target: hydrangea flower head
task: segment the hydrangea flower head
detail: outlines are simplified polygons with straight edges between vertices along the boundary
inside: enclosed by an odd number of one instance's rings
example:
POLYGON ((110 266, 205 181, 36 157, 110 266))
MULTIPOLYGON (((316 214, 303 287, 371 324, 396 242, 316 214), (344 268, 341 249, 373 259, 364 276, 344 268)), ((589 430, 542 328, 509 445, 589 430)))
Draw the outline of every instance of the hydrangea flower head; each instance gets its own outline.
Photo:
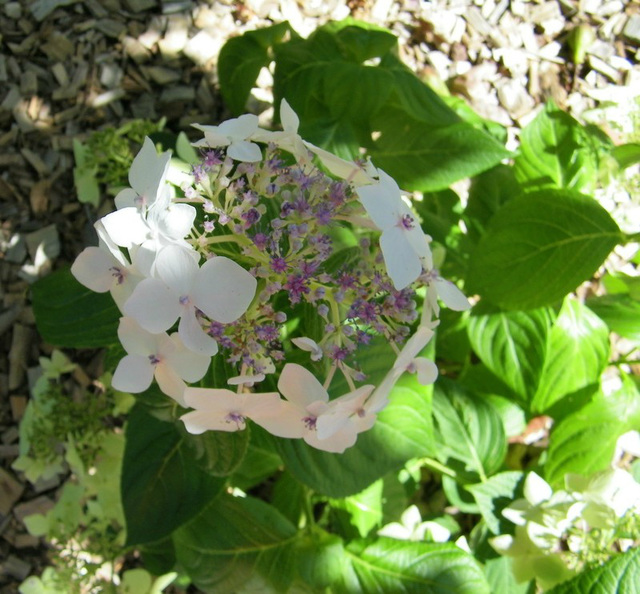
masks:
POLYGON ((110 291, 124 315, 119 334, 127 354, 119 364, 114 380, 119 387, 138 393, 154 379, 168 396, 193 409, 181 417, 189 432, 242 430, 251 420, 282 439, 302 439, 312 447, 339 454, 355 444, 359 434, 372 428, 379 413, 393 397, 394 384, 405 373, 415 373, 422 384, 432 383, 438 375, 435 363, 420 353, 433 335, 435 310, 419 324, 420 286, 428 286, 427 296, 440 292, 446 304, 462 308, 461 298, 432 267, 429 241, 394 180, 367 160, 351 162, 304 141, 299 134, 299 119, 285 99, 280 106, 281 131, 261 130, 256 115, 244 115, 213 126, 195 125, 205 137, 196 142, 201 158, 176 189, 167 181, 168 153, 159 154, 148 139, 130 168, 129 187, 117 197, 117 210, 100 219, 101 246, 84 251, 73 266, 75 276, 95 291, 110 291), (372 343, 383 341, 389 344, 388 368, 382 382, 374 384, 360 368, 372 343), (201 379, 212 356, 222 358, 214 379, 201 379), (279 392, 259 389, 269 381, 279 392), (339 375, 346 384, 336 387, 339 375))

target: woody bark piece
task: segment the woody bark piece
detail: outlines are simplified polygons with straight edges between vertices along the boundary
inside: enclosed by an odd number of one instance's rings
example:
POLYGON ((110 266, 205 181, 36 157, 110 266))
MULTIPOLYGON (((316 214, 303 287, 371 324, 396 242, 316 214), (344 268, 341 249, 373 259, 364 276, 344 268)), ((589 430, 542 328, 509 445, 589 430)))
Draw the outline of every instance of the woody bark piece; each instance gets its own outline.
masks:
POLYGON ((32 337, 32 332, 30 328, 21 324, 14 324, 11 348, 9 354, 9 390, 14 390, 20 387, 25 374, 27 357, 32 337))
POLYGON ((32 565, 20 559, 14 555, 10 555, 0 566, 0 574, 12 577, 20 581, 25 580, 30 573, 32 565))
POLYGON ((49 497, 43 496, 39 496, 39 497, 17 505, 13 508, 13 513, 17 520, 21 521, 22 523, 25 517, 35 514, 40 514, 45 515, 53 508, 55 504, 49 497))
POLYGON ((14 505, 19 499, 24 491, 24 485, 15 478, 12 474, 0 467, 0 515, 8 515, 14 505))

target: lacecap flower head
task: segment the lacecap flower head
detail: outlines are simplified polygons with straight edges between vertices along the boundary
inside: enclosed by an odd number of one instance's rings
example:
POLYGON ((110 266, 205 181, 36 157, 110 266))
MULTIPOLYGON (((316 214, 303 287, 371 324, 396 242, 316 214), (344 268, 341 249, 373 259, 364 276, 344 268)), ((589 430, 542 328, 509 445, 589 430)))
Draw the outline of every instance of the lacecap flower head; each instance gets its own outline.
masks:
POLYGON ((415 372, 423 385, 434 381, 438 372, 433 362, 419 355, 433 335, 437 314, 434 304, 437 290, 458 310, 469 306, 465 298, 433 269, 429 238, 393 178, 369 162, 346 161, 303 140, 298 133, 299 118, 284 99, 280 107, 284 131, 260 130, 256 116, 244 115, 215 126, 195 125, 205 136, 195 143, 202 159, 192 166, 191 180, 176 188, 168 183, 169 154, 158 154, 148 139, 132 165, 128 187, 117 196, 117 210, 97 222, 102 244, 84 251, 71 269, 79 281, 95 291, 110 291, 124 315, 119 334, 128 353, 119 366, 115 382, 135 393, 155 378, 161 389, 180 404, 194 409, 181 416, 189 432, 242 430, 249 419, 281 438, 302 439, 310 446, 338 453, 355 444, 358 434, 370 429, 392 394, 394 384, 404 372, 415 372), (371 344, 383 340, 395 351, 382 382, 372 383, 360 366, 371 344), (202 386, 207 361, 213 356, 223 358, 229 376, 225 385, 202 386), (420 320, 418 288, 426 285, 430 312, 420 320), (346 389, 331 389, 337 373, 346 389), (193 353, 193 364, 185 365, 186 353, 193 353))

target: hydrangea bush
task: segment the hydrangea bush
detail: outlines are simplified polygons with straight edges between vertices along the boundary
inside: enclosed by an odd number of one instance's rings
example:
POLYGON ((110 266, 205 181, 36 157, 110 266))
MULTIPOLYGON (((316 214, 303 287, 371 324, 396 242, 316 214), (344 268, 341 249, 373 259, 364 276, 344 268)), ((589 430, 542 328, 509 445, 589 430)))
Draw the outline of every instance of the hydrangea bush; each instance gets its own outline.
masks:
MULTIPOLYGON (((123 573, 118 591, 155 591, 171 580, 209 592, 424 592, 439 589, 464 594, 543 591, 609 593, 608 584, 631 591, 640 568, 636 495, 639 473, 640 392, 633 365, 640 344, 638 278, 640 228, 633 182, 640 152, 636 143, 617 146, 599 130, 580 124, 550 101, 521 132, 516 153, 505 150, 506 130, 479 117, 457 98, 437 95, 399 61, 395 36, 383 29, 348 19, 322 27, 304 40, 286 22, 232 38, 221 51, 218 67, 221 92, 233 118, 217 125, 197 125, 201 135, 194 148, 182 132, 172 146, 166 134, 146 138, 125 179, 110 188, 117 209, 95 223, 100 245, 85 249, 70 270, 61 269, 33 285, 33 306, 39 330, 49 344, 70 348, 106 348, 105 371, 113 373, 111 392, 121 403, 101 421, 100 409, 82 401, 64 407, 66 365, 45 365, 47 398, 36 389, 21 434, 21 455, 16 464, 31 480, 71 471, 67 482, 86 485, 73 504, 72 542, 83 542, 94 526, 110 525, 116 536, 101 549, 140 553, 146 574, 123 573), (277 131, 264 130, 244 106, 263 66, 272 72, 277 131), (118 466, 120 503, 94 523, 95 485, 118 466), (121 459, 95 443, 96 425, 117 434, 121 459), (77 463, 79 443, 92 445, 82 466, 77 463), (76 413, 85 405, 93 421, 81 424, 76 413)), ((34 533, 55 536, 62 503, 47 518, 30 521, 34 533)))
POLYGON ((95 223, 101 246, 85 248, 72 267, 72 273, 85 286, 99 292, 110 292, 122 313, 117 334, 127 354, 119 363, 112 378, 115 389, 136 394, 147 390, 154 378, 161 390, 182 406, 195 409, 181 417, 189 432, 242 430, 248 418, 278 437, 303 439, 312 447, 338 453, 353 445, 358 434, 371 428, 397 379, 405 372, 414 372, 423 386, 434 382, 438 374, 434 362, 419 355, 431 338, 438 321, 438 297, 457 312, 471 306, 454 284, 442 278, 434 266, 429 239, 394 179, 368 162, 349 162, 304 141, 297 132, 299 119, 284 100, 280 111, 284 132, 260 130, 257 117, 247 114, 215 126, 196 126, 206 135, 197 144, 202 158, 177 190, 167 182, 170 153, 157 154, 153 141, 147 138, 129 173, 130 186, 115 196, 117 210, 95 223), (397 353, 381 381, 374 385, 360 367, 359 357, 377 337, 388 342, 397 353), (202 383, 213 357, 223 357, 236 373, 223 386, 202 383), (307 335, 309 329, 288 326, 288 311, 301 307, 316 320, 314 337, 307 335), (344 378, 349 391, 331 399, 328 391, 337 372, 344 378), (274 376, 278 391, 261 391, 266 376, 274 376), (345 257, 335 246, 346 240, 351 243, 345 257), (420 316, 417 305, 426 301, 420 316), (166 334, 177 324, 177 332, 166 334))

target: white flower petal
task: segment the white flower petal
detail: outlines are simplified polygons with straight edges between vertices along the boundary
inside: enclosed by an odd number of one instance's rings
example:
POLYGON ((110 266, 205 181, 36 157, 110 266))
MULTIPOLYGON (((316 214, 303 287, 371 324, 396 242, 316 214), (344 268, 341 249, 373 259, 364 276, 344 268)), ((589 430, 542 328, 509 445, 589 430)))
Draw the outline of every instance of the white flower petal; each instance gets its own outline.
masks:
POLYGON ((158 213, 156 220, 157 226, 160 232, 169 238, 177 240, 186 238, 191 232, 196 217, 197 211, 192 205, 179 203, 177 204, 171 204, 167 207, 161 209, 158 213))
POLYGON ((118 337, 123 347, 129 355, 142 355, 147 357, 158 352, 158 341, 159 335, 155 334, 151 334, 143 329, 133 318, 127 317, 122 317, 119 322, 118 331, 118 337))
POLYGON ((421 385, 429 385, 434 383, 438 376, 438 367, 434 362, 428 359, 420 357, 413 360, 413 364, 416 370, 418 381, 421 385))
POLYGON ((211 361, 211 356, 194 352, 186 348, 178 334, 174 334, 169 337, 175 346, 175 350, 166 356, 166 361, 178 374, 182 379, 188 382, 195 382, 200 380, 206 373, 211 361))
POLYGON ((470 309, 471 305, 466 297, 455 284, 447 280, 439 278, 434 281, 434 284, 438 297, 446 304, 449 309, 456 311, 464 311, 470 309))
POLYGON ((205 333, 196 317, 194 307, 184 308, 181 317, 178 330, 179 337, 187 348, 197 354, 204 355, 210 357, 214 355, 218 352, 218 344, 212 337, 205 333))
POLYGON ((346 180, 357 186, 362 186, 374 183, 376 181, 364 171, 355 163, 341 158, 323 149, 305 141, 304 146, 317 156, 329 172, 336 176, 346 180))
POLYGON ((155 368, 155 378, 160 389, 163 393, 177 401, 182 407, 186 406, 183 395, 186 388, 185 382, 180 378, 176 372, 170 365, 160 363, 155 368))
POLYGON ((299 119, 297 115, 285 98, 282 98, 280 106, 280 118, 284 131, 295 134, 298 132, 299 124, 299 119))
POLYGON ((199 270, 197 265, 194 261, 190 251, 178 246, 169 245, 160 250, 155 260, 155 270, 158 277, 179 297, 185 297, 190 294, 199 270))
POLYGON ((130 207, 136 208, 136 200, 138 197, 138 193, 131 188, 125 188, 119 192, 116 196, 114 200, 115 205, 118 210, 125 208, 130 207))
POLYGON ((382 232, 380 240, 380 245, 383 255, 387 272, 393 283, 396 290, 401 290, 407 287, 419 277, 422 272, 422 265, 419 258, 408 241, 403 230, 398 227, 393 227, 382 232))
POLYGON ((425 326, 420 325, 417 329, 415 333, 408 339, 398 356, 394 364, 394 368, 406 370, 419 353, 422 351, 432 338, 434 334, 433 330, 425 326))
POLYGON ((292 343, 302 350, 306 351, 311 353, 311 360, 316 361, 320 360, 323 356, 323 351, 315 341, 307 337, 292 338, 291 341, 292 343))
POLYGON ((248 272, 236 263, 225 257, 214 257, 203 264, 197 275, 191 295, 194 304, 211 319, 221 323, 231 323, 244 314, 251 303, 255 294, 257 283, 256 279, 248 272))
POLYGON ((71 271, 74 277, 83 285, 93 291, 101 293, 109 291, 117 281, 114 275, 115 269, 123 270, 122 265, 113 257, 111 253, 103 249, 96 247, 86 247, 78 256, 71 267, 71 271))
POLYGON ((132 207, 127 207, 111 213, 101 219, 102 226, 109 237, 116 245, 129 249, 136 245, 142 244, 149 236, 150 230, 144 218, 136 208, 132 207))
POLYGON ((182 309, 177 295, 164 283, 158 279, 148 278, 139 283, 131 296, 124 306, 124 311, 126 315, 136 320, 142 328, 152 333, 158 333, 168 330, 175 322, 181 313, 182 309))
POLYGON ((398 210, 403 206, 407 207, 402 201, 400 190, 396 182, 382 170, 378 170, 380 175, 380 180, 378 183, 356 188, 356 192, 367 213, 377 227, 382 230, 388 229, 397 225, 401 215, 398 210))
POLYGON ((235 118, 225 121, 218 126, 218 133, 224 135, 233 140, 239 139, 244 140, 258 130, 259 120, 257 116, 253 114, 245 114, 235 118))
POLYGON ((297 364, 290 363, 285 365, 280 375, 278 383, 278 388, 288 401, 304 408, 316 401, 329 402, 329 397, 327 391, 313 374, 303 367, 297 364))
POLYGON ((271 414, 257 415, 252 416, 252 420, 272 434, 279 437, 292 438, 301 438, 307 432, 303 419, 305 416, 305 411, 299 407, 281 399, 271 414))
POLYGON ((262 158, 262 153, 259 146, 255 143, 244 140, 236 140, 229 145, 227 152, 228 156, 238 161, 247 162, 259 162, 262 158))
POLYGON ((119 363, 114 373, 112 380, 112 385, 115 389, 123 392, 138 393, 145 391, 151 384, 154 373, 154 368, 149 359, 142 355, 126 355, 119 363))

